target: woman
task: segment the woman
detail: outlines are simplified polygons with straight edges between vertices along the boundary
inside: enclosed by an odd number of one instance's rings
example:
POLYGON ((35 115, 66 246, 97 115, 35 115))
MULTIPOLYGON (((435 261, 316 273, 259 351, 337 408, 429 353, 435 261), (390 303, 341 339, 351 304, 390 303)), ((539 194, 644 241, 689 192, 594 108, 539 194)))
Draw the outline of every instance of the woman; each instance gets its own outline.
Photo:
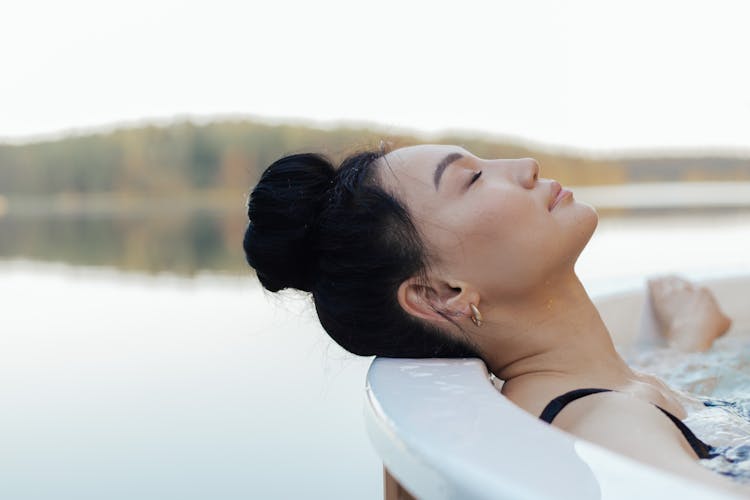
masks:
MULTIPOLYGON (((539 177, 539 164, 533 159, 483 160, 460 147, 447 145, 420 145, 390 151, 371 151, 350 155, 337 169, 325 158, 314 154, 290 155, 275 162, 264 173, 248 201, 249 224, 244 239, 245 255, 264 286, 273 292, 289 287, 311 292, 321 324, 335 341, 354 354, 396 357, 482 357, 491 372, 504 381, 502 393, 520 407, 566 431, 658 467, 729 488, 737 486, 696 462, 711 451, 678 420, 686 416, 681 397, 655 378, 633 371, 618 354, 604 323, 574 271, 574 264, 598 224, 595 209, 578 201, 555 181, 539 177), (574 391, 593 388, 606 391, 574 391)), ((698 314, 707 320, 698 333, 668 330, 677 344, 687 349, 705 348, 728 327, 715 307, 698 314)), ((665 326, 679 316, 679 304, 663 292, 672 281, 666 279, 651 286, 658 312, 665 326)), ((685 291, 702 294, 682 282, 685 291)))

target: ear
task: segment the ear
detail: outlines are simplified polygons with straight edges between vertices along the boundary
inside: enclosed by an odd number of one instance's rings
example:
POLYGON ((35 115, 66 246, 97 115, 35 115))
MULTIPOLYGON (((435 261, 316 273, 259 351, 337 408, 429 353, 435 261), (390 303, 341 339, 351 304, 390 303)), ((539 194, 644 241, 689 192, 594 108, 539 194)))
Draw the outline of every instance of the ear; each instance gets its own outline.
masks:
POLYGON ((432 322, 449 322, 440 312, 446 316, 458 319, 471 317, 471 312, 469 304, 479 305, 479 295, 474 289, 464 282, 436 280, 427 284, 416 277, 412 277, 401 283, 397 292, 398 302, 407 313, 419 318, 432 322))

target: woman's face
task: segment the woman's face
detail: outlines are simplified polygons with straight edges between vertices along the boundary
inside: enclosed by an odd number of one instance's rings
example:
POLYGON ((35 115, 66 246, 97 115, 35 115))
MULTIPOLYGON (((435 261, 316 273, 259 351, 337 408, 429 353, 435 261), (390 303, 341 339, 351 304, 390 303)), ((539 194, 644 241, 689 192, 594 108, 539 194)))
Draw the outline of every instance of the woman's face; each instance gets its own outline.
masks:
POLYGON ((432 269, 447 282, 454 280, 473 285, 483 300, 527 293, 573 271, 574 263, 596 227, 597 215, 593 208, 577 201, 554 180, 539 177, 539 165, 532 158, 484 160, 460 147, 447 145, 421 145, 394 150, 380 160, 378 171, 382 185, 405 204, 425 242, 432 269))

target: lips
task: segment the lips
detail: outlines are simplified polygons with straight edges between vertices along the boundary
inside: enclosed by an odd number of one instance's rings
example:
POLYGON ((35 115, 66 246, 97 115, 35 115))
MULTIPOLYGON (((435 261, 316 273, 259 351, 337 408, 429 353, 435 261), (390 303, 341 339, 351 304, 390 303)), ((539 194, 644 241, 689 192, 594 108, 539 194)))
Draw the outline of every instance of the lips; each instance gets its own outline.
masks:
POLYGON ((562 187, 560 183, 556 181, 552 181, 551 186, 551 190, 550 197, 548 205, 548 210, 551 211, 553 207, 557 204, 559 195, 562 191, 562 187))
POLYGON ((550 200, 548 206, 548 210, 551 211, 566 195, 573 193, 567 189, 563 189, 559 182, 555 181, 552 181, 551 186, 550 200))

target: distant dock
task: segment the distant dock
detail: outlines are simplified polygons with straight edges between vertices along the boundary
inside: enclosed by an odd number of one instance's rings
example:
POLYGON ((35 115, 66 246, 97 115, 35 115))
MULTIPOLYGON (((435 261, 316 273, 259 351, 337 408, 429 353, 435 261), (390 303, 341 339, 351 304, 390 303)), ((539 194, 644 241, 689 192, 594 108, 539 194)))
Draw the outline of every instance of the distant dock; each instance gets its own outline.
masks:
POLYGON ((590 204, 598 209, 609 210, 619 210, 656 211, 682 209, 737 209, 750 208, 750 182, 688 182, 683 183, 647 183, 601 186, 570 187, 576 199, 590 204))

